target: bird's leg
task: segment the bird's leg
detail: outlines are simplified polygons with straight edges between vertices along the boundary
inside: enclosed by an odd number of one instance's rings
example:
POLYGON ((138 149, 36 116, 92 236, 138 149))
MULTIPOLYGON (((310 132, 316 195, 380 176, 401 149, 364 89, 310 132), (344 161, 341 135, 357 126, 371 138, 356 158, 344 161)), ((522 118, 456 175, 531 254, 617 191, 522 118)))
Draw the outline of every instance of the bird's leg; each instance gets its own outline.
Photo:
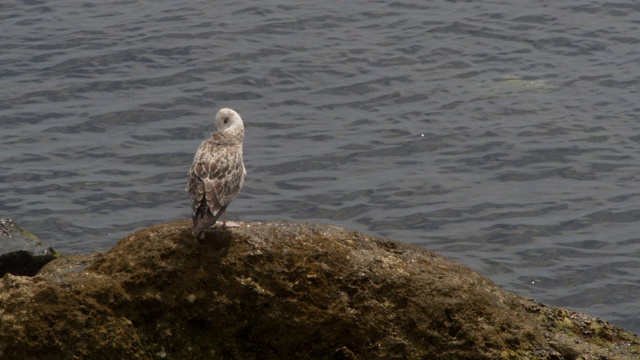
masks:
POLYGON ((240 224, 235 222, 229 221, 227 224, 226 219, 226 210, 224 214, 223 212, 223 222, 222 226, 223 228, 227 228, 240 227, 240 224))

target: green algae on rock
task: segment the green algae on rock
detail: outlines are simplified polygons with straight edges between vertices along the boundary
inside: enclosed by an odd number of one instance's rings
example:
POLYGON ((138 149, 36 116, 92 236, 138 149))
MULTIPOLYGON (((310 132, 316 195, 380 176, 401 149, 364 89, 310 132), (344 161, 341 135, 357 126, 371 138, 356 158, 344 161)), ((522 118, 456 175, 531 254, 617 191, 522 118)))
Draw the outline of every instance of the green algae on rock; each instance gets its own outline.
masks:
POLYGON ((0 355, 8 358, 89 359, 513 359, 632 359, 640 357, 638 337, 603 321, 563 309, 548 307, 501 289, 485 277, 453 261, 423 248, 371 236, 330 225, 298 223, 243 223, 240 228, 210 233, 199 245, 190 234, 191 222, 184 220, 148 227, 125 237, 107 254, 51 261, 34 279, 6 275, 0 288, 0 355))

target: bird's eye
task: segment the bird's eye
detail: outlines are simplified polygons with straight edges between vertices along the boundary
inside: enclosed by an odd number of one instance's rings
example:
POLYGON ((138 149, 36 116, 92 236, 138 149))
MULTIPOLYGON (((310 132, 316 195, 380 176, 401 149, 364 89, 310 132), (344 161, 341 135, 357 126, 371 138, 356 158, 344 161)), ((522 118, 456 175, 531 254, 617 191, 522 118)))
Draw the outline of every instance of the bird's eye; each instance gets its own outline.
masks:
POLYGON ((229 119, 228 117, 225 117, 223 121, 225 124, 228 123, 229 119))

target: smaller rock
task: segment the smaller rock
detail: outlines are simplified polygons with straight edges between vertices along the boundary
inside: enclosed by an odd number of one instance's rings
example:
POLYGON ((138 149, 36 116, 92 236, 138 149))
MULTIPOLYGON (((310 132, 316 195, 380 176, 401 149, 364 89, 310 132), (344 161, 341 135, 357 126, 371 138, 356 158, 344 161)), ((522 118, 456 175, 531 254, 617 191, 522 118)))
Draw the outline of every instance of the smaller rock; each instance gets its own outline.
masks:
POLYGON ((60 256, 55 250, 37 237, 31 234, 27 231, 21 228, 11 218, 0 218, 0 278, 7 273, 22 276, 34 276, 44 265, 60 256))

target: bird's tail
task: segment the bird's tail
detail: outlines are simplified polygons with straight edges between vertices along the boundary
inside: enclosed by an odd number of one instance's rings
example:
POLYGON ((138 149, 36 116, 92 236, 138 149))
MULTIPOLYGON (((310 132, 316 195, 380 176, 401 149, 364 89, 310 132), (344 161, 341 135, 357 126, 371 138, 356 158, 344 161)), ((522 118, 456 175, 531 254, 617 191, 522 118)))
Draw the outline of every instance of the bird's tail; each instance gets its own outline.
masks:
POLYGON ((208 208, 201 214, 199 210, 193 217, 193 221, 194 227, 192 231, 192 235, 197 239, 203 239, 206 231, 213 226, 214 226, 219 217, 223 214, 226 209, 226 206, 223 206, 214 216, 208 208))

